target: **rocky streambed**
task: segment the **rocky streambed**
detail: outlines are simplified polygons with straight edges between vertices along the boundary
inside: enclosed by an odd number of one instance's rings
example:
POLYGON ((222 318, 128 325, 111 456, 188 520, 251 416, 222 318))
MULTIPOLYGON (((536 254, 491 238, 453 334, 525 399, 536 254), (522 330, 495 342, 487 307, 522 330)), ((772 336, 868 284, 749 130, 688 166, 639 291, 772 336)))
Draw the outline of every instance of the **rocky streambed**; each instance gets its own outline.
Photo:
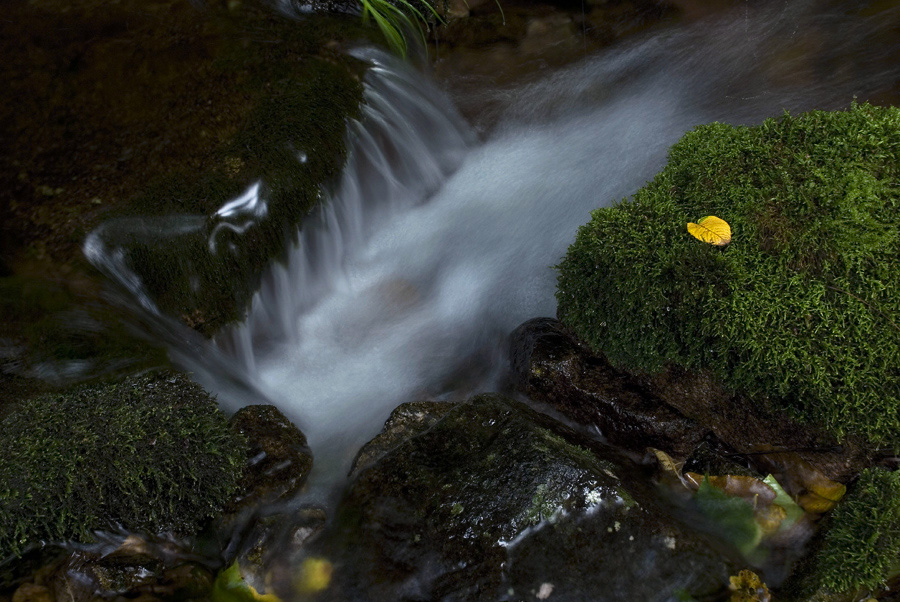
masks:
MULTIPOLYGON (((891 599, 896 579, 898 495, 894 440, 842 433, 784 410, 785 402, 733 389, 711 370, 688 369, 672 361, 657 371, 626 370, 554 318, 523 319, 518 297, 493 296, 495 308, 470 323, 426 332, 481 330, 478 349, 452 359, 421 352, 423 361, 451 363, 433 381, 370 405, 394 408, 382 431, 355 453, 351 468, 326 495, 311 473, 322 466, 304 435, 259 389, 225 387, 247 368, 231 362, 214 374, 224 407, 246 406, 228 419, 201 388, 175 372, 161 372, 163 340, 178 359, 207 352, 207 339, 248 310, 257 287, 281 290, 260 272, 290 251, 290 233, 334 185, 344 159, 343 126, 357 111, 366 71, 390 70, 339 51, 372 34, 348 16, 294 21, 268 7, 239 2, 207 6, 201 20, 186 3, 117 4, 98 18, 96 2, 37 7, 17 1, 3 27, 28 34, 4 36, 12 61, 7 94, 33 98, 42 116, 33 120, 12 101, 1 116, 12 141, 4 150, 16 169, 5 173, 0 274, 3 294, 0 495, 6 548, 0 551, 0 600, 12 602, 103 599, 324 600, 818 600, 891 599), (104 288, 103 279, 79 257, 78 244, 104 218, 131 219, 136 213, 152 218, 117 239, 164 320, 135 310, 126 290, 104 288), (164 245, 147 242, 166 231, 164 245), (70 383, 100 377, 79 389, 70 383)), ((818 101, 844 107, 851 91, 887 105, 894 94, 895 6, 811 7, 825 12, 801 34, 779 34, 802 20, 777 6, 760 21, 734 19, 727 3, 609 2, 577 6, 474 3, 448 6, 449 23, 433 32, 435 72, 482 136, 497 136, 511 173, 529 172, 529 157, 501 135, 518 120, 540 130, 571 129, 566 113, 595 139, 584 111, 625 89, 626 103, 612 102, 610 123, 649 123, 669 110, 659 103, 642 119, 615 111, 634 101, 646 82, 704 110, 674 119, 676 139, 698 114, 712 121, 718 113, 657 76, 670 61, 690 72, 709 66, 686 49, 706 43, 701 31, 757 23, 774 51, 739 78, 730 72, 712 83, 754 120, 742 78, 791 105, 799 80, 818 101), (588 67, 552 79, 547 72, 612 44, 600 86, 588 67), (874 53, 853 56, 826 41, 865 28, 874 53), (698 18, 683 40, 667 33, 698 18), (645 35, 637 46, 615 45, 645 35)), ((426 278, 395 277, 363 289, 369 306, 388 306, 375 328, 360 320, 342 323, 338 331, 366 331, 358 346, 375 345, 430 298, 438 269, 426 278)), ((628 127, 589 147, 611 165, 625 154, 641 165, 616 188, 582 187, 612 197, 630 194, 649 176, 673 132, 649 129, 627 152, 605 142, 631 139, 628 127)), ((400 189, 416 178, 389 128, 402 133, 404 118, 370 99, 363 109, 386 116, 386 130, 362 140, 385 151, 362 166, 400 189)), ((896 145, 872 135, 864 155, 888 160, 870 176, 854 170, 842 185, 857 200, 891 198, 896 145)), ((830 293, 870 323, 877 314, 889 352, 893 305, 885 298, 829 281, 830 293)), ((789 215, 769 205, 761 218, 765 253, 792 250, 789 215)), ((858 245, 891 267, 891 231, 854 216, 850 228, 868 224, 858 245)), ((342 231, 324 210, 317 236, 303 251, 321 260, 342 231)), ((714 268, 721 257, 693 248, 686 256, 714 268)), ((523 284, 528 298, 551 290, 536 276, 523 284)), ((446 221, 450 250, 470 242, 446 221)), ((270 342, 248 339, 243 344, 263 356, 270 342)), ((435 204, 436 179, 416 202, 435 204)), ((467 269, 494 261, 486 247, 467 269)), ((559 207, 537 219, 548 225, 565 212, 559 207)), ((354 423, 366 404, 335 419, 354 423)), ((423 93, 416 118, 434 111, 423 93)), ((297 317, 279 315, 271 322, 290 327, 297 317)), ((894 380, 886 379, 883 398, 892 400, 894 380)), ((503 185, 480 189, 503 199, 503 185)), ((738 236, 752 231, 734 219, 738 236)), ((342 350, 355 346, 335 334, 342 350)))

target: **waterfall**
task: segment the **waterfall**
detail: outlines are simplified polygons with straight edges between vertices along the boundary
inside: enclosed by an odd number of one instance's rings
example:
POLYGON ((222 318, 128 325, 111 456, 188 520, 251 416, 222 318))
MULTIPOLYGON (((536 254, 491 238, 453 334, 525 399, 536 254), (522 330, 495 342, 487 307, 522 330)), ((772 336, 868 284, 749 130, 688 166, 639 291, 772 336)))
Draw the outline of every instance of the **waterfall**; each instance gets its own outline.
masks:
MULTIPOLYGON (((358 50, 355 56, 369 62, 362 119, 348 123, 349 157, 340 182, 303 226, 285 261, 271 264, 243 323, 221 331, 210 344, 173 318, 161 315, 123 260, 117 228, 169 237, 197 226, 197 218, 170 218, 165 222, 109 225, 92 234, 84 246, 88 258, 133 295, 137 310, 172 351, 173 359, 232 408, 249 403, 274 402, 304 430, 317 457, 311 483, 327 488, 341 483, 358 448, 376 433, 391 410, 405 400, 454 398, 497 387, 505 369, 505 335, 527 318, 555 313, 553 268, 592 209, 625 199, 663 167, 667 149, 687 130, 706 122, 756 123, 785 111, 837 108, 895 83, 900 69, 877 43, 883 23, 835 12, 812 11, 812 2, 793 2, 663 31, 595 56, 516 90, 489 90, 484 93, 504 109, 481 117, 487 138, 479 143, 443 93, 397 60, 375 50, 358 50)), ((222 219, 240 212, 244 221, 263 208, 250 194, 240 203, 223 206, 222 219)))

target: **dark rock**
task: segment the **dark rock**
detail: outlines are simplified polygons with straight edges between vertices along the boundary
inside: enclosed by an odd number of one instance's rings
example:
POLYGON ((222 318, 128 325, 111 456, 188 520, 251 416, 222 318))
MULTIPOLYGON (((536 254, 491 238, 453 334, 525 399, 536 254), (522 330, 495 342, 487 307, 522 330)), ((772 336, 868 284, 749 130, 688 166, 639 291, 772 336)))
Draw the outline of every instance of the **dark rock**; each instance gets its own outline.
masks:
POLYGON ((637 385, 633 378, 614 369, 604 358, 596 356, 578 342, 557 320, 550 318, 535 318, 519 326, 511 335, 510 358, 517 387, 534 400, 547 403, 568 417, 582 424, 597 426, 610 443, 641 453, 648 447, 658 448, 676 457, 686 457, 703 438, 708 429, 686 417, 660 398, 637 385))
POLYGON ((584 601, 588 593, 592 602, 617 602, 625 600, 658 601, 677 599, 678 592, 689 592, 695 599, 719 593, 729 574, 727 565, 702 539, 660 519, 652 510, 634 505, 607 505, 599 512, 576 513, 538 528, 508 549, 507 587, 508 600, 584 601))
MULTIPOLYGON (((673 521, 667 527, 652 494, 632 478, 639 468, 610 449, 571 430, 520 403, 498 395, 482 395, 459 405, 415 404, 400 408, 389 422, 380 458, 359 469, 357 478, 338 507, 335 523, 310 547, 308 554, 328 558, 335 568, 331 586, 321 599, 438 600, 485 600, 506 597, 505 569, 515 550, 521 566, 527 566, 535 553, 527 542, 537 525, 545 525, 536 533, 552 534, 547 525, 583 517, 599 530, 627 528, 655 551, 685 537, 673 521), (396 426, 405 422, 414 432, 402 441, 396 426), (442 417, 429 413, 436 408, 442 417)), ((700 554, 697 566, 684 562, 677 580, 678 587, 702 584, 703 592, 727 582, 726 565, 708 550, 700 554)), ((652 566, 617 564, 638 592, 652 566)), ((612 557, 621 541, 610 534, 607 549, 593 548, 593 554, 612 557)), ((577 591, 585 581, 577 577, 570 586, 577 591)), ((638 593, 617 599, 643 599, 638 593)), ((528 581, 517 573, 515 585, 528 581)), ((697 550, 704 547, 696 537, 697 550)))
POLYGON ((456 403, 412 402, 401 405, 393 411, 385 423, 384 427, 378 435, 361 448, 355 460, 351 473, 351 477, 357 476, 361 470, 372 464, 407 439, 427 430, 457 405, 456 403))
POLYGON ((231 428, 247 439, 247 464, 240 482, 240 493, 228 509, 232 512, 262 503, 289 499, 295 496, 303 485, 312 467, 313 457, 303 433, 284 416, 274 405, 251 405, 241 409, 231 418, 231 428))
POLYGON ((671 366, 655 377, 640 377, 641 385, 679 411, 707 427, 717 439, 747 457, 761 473, 783 473, 798 458, 814 467, 829 479, 846 482, 872 461, 871 446, 862 444, 856 437, 849 436, 839 443, 834 436, 815 426, 795 420, 785 412, 768 407, 763 401, 754 402, 725 389, 708 374, 695 373, 671 366))
POLYGON ((691 472, 703 475, 737 475, 761 478, 765 476, 753 469, 745 457, 724 445, 712 435, 699 444, 685 461, 681 472, 685 474, 691 472))
POLYGON ((302 507, 289 510, 255 514, 245 518, 242 528, 237 531, 233 540, 223 553, 225 567, 237 562, 246 582, 259 585, 259 591, 273 591, 290 599, 292 585, 296 577, 298 559, 310 539, 324 529, 327 519, 326 511, 317 507, 302 507))
POLYGON ((863 467, 871 464, 872 452, 850 436, 838 445, 834 437, 811 425, 798 422, 783 412, 767 409, 764 403, 754 403, 725 389, 708 375, 671 367, 656 376, 637 375, 615 369, 601 356, 594 354, 558 321, 551 318, 535 318, 519 326, 511 335, 510 356, 515 386, 532 399, 547 403, 578 423, 598 426, 610 443, 639 452, 646 447, 658 448, 677 458, 689 457, 703 440, 707 446, 705 459, 695 455, 696 468, 708 468, 712 473, 734 469, 730 474, 742 474, 738 466, 749 468, 752 473, 774 473, 791 493, 800 493, 802 482, 793 483, 792 473, 799 462, 813 467, 829 479, 846 482, 863 467))
POLYGON ((132 535, 126 537, 107 535, 97 543, 63 554, 36 571, 15 589, 12 599, 19 602, 82 602, 118 599, 139 599, 147 601, 160 599, 197 600, 206 599, 213 575, 210 568, 197 561, 196 556, 178 542, 143 538, 132 535))

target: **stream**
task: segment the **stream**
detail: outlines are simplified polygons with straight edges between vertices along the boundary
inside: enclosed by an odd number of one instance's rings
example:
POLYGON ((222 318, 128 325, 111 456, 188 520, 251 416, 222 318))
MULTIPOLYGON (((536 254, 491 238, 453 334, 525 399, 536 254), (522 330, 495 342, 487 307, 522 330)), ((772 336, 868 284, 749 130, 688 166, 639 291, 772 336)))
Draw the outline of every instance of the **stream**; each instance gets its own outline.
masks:
MULTIPOLYGON (((316 459, 303 501, 328 505, 346 487, 348 471, 359 448, 379 432, 390 411, 405 401, 463 399, 474 393, 503 389, 508 370, 507 335, 532 316, 554 316, 556 275, 553 268, 593 209, 625 200, 664 166, 667 149, 692 127, 714 121, 751 125, 783 113, 846 107, 855 98, 870 99, 898 81, 900 66, 890 60, 894 47, 880 43, 888 19, 858 16, 852 4, 805 1, 746 4, 714 18, 655 31, 515 88, 482 90, 484 102, 500 108, 468 124, 459 116, 448 93, 399 60, 371 48, 353 51, 371 65, 365 81, 366 106, 361 120, 348 125, 350 156, 340 182, 305 224, 286 260, 270 266, 245 321, 206 341, 172 317, 160 313, 124 260, 116 230, 126 229, 164 238, 199 226, 195 218, 108 224, 88 237, 84 250, 91 262, 129 292, 131 308, 169 348, 173 361, 215 394, 230 411, 251 403, 274 403, 305 432, 316 459)), ((265 212, 265 200, 252 185, 243 196, 224 203, 217 216, 225 230, 237 231, 265 212)), ((226 252, 215 245, 215 229, 209 252, 226 252)))

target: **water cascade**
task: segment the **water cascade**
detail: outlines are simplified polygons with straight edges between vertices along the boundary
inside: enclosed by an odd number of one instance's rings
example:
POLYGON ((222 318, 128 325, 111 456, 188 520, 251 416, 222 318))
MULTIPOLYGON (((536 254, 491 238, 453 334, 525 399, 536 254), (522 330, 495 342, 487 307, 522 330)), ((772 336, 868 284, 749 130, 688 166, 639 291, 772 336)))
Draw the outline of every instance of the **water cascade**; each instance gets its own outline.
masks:
MULTIPOLYGON (((342 483, 358 447, 377 432, 390 411, 403 401, 459 397, 500 386, 505 370, 505 336, 523 320, 555 312, 553 268, 592 209, 625 199, 656 173, 665 162, 667 148, 692 126, 717 120, 750 124, 789 110, 829 109, 848 105, 856 94, 863 99, 897 80, 899 68, 879 55, 879 23, 866 18, 850 21, 840 11, 814 12, 812 2, 795 2, 737 11, 725 18, 662 31, 583 61, 519 89, 483 92, 504 110, 479 117, 486 138, 479 142, 445 96, 414 71, 378 51, 362 50, 357 55, 371 64, 366 78, 364 119, 348 124, 350 155, 341 182, 304 226, 286 261, 271 265, 244 321, 206 342, 171 317, 160 315, 125 262, 116 230, 140 231, 153 236, 178 236, 178 231, 198 227, 196 218, 176 218, 152 223, 110 224, 92 235, 85 247, 90 259, 131 293, 135 308, 170 347, 174 359, 232 407, 269 400, 283 409, 304 431, 316 456, 312 490, 327 491, 342 483)), ((217 214, 235 232, 265 206, 252 190, 217 214)))

